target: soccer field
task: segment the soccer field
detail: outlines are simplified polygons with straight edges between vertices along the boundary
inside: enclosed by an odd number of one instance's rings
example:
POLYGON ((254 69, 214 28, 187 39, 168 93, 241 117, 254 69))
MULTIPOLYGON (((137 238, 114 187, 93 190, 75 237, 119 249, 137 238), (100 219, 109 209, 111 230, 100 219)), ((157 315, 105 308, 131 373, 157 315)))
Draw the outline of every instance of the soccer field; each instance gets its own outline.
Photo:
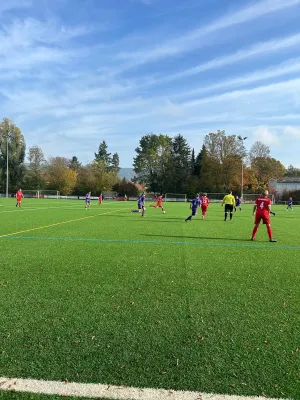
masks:
POLYGON ((256 242, 249 241, 253 227, 252 206, 244 206, 242 213, 236 212, 232 223, 223 221, 223 208, 218 204, 211 204, 205 222, 198 216, 188 223, 183 220, 190 214, 189 205, 182 203, 166 203, 166 214, 147 205, 146 218, 129 212, 137 204, 133 202, 106 202, 100 207, 93 201, 90 210, 85 210, 82 201, 24 199, 23 209, 16 209, 14 200, 0 199, 0 300, 1 306, 0 351, 0 376, 74 382, 194 391, 213 393, 299 399, 300 387, 300 208, 287 213, 285 206, 273 206, 272 226, 277 243, 269 243, 265 227, 260 227, 256 242))

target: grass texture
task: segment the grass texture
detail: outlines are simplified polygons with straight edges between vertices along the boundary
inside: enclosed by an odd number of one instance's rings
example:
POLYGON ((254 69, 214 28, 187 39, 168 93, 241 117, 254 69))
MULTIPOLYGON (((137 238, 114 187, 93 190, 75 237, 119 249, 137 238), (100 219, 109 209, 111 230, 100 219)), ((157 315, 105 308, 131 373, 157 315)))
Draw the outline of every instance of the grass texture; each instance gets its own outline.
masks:
MULTIPOLYGON (((189 205, 182 203, 166 203, 166 214, 147 206, 145 219, 139 214, 129 214, 136 204, 132 202, 105 202, 100 208, 95 201, 88 211, 80 201, 25 199, 22 209, 17 209, 13 200, 0 199, 0 318, 0 376, 122 385, 245 395, 261 395, 296 399, 299 395, 300 367, 300 280, 300 239, 299 234, 300 208, 287 213, 285 206, 273 206, 276 216, 272 218, 272 225, 277 243, 269 243, 265 227, 261 225, 256 242, 249 242, 253 225, 252 206, 245 205, 242 212, 235 212, 233 223, 223 222, 223 210, 219 204, 210 205, 206 220, 202 221, 199 215, 187 224, 183 221, 190 214, 189 205)), ((27 400, 31 395, 17 395, 27 400)), ((7 394, 0 392, 0 400, 7 394)))

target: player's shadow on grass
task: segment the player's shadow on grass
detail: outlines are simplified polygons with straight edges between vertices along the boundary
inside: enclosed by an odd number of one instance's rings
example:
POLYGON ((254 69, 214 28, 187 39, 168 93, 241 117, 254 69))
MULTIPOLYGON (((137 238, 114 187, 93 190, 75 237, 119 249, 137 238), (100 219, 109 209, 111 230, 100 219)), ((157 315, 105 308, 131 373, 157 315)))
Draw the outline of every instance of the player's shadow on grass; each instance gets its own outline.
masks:
POLYGON ((198 236, 190 236, 172 235, 153 234, 145 234, 142 236, 159 237, 169 238, 186 239, 197 239, 216 240, 226 240, 235 241, 246 242, 250 240, 238 238, 220 237, 216 237, 198 236))

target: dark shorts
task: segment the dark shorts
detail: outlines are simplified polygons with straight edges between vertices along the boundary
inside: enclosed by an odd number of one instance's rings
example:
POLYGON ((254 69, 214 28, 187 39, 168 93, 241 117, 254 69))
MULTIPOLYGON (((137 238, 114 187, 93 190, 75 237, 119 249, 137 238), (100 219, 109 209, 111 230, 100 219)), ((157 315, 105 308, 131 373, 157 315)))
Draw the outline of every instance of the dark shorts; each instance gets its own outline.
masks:
POLYGON ((233 210, 234 206, 229 204, 225 204, 225 212, 233 212, 233 210))
POLYGON ((192 208, 192 216, 195 216, 197 212, 197 208, 192 208))
POLYGON ((143 205, 142 204, 138 204, 138 208, 139 210, 143 209, 143 205))

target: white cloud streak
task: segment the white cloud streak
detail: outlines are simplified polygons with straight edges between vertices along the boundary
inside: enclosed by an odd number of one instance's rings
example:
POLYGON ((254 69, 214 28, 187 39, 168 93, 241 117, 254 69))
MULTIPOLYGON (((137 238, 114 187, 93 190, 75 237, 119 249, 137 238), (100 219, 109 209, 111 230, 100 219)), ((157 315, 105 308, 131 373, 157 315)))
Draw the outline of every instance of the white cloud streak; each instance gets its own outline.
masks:
POLYGON ((264 0, 221 18, 209 25, 188 32, 174 39, 167 41, 161 45, 148 49, 140 51, 120 53, 117 57, 120 59, 134 61, 134 64, 149 62, 159 60, 159 59, 189 52, 201 47, 206 43, 200 40, 214 32, 227 28, 246 23, 265 16, 300 4, 300 0, 264 0))

